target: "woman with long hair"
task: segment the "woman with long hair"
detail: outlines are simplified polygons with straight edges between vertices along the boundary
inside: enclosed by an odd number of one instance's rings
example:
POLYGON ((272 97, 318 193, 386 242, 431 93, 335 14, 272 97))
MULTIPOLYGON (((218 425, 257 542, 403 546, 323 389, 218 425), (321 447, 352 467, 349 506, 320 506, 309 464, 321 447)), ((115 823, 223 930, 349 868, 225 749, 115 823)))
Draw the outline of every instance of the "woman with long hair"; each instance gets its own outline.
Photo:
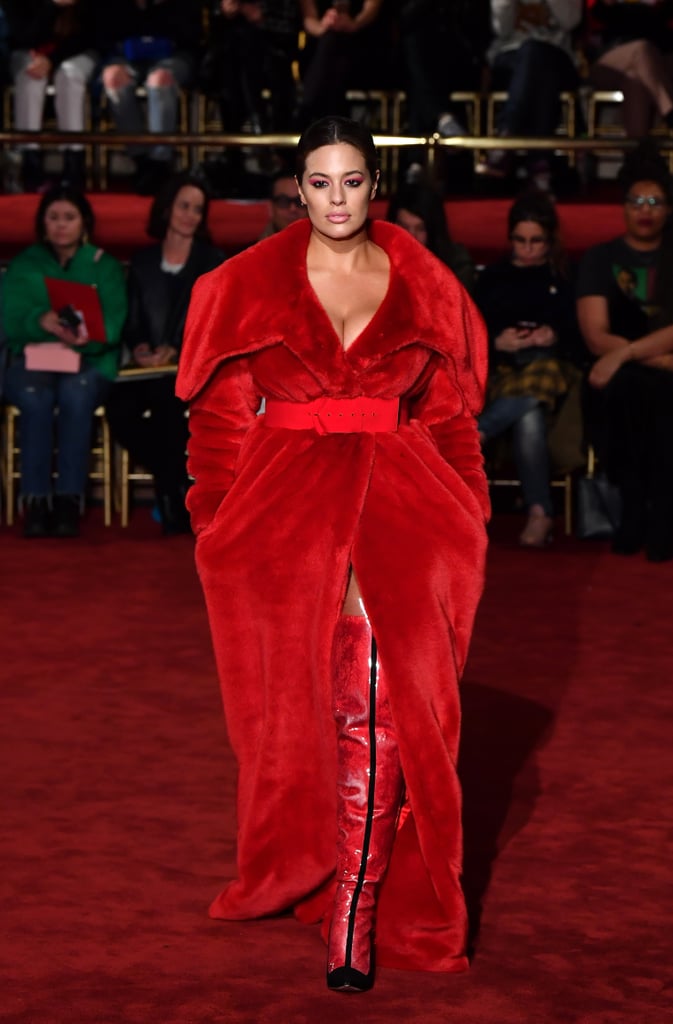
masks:
POLYGON ((405 184, 390 198, 386 216, 387 220, 398 225, 408 231, 448 266, 453 271, 464 286, 471 292, 474 288, 476 276, 474 264, 466 247, 451 238, 441 196, 433 187, 423 181, 405 184))
POLYGON ((107 412, 112 434, 133 458, 153 474, 158 509, 164 535, 189 532, 189 523, 184 501, 188 485, 186 466, 187 423, 185 405, 175 395, 175 373, 182 343, 182 336, 192 287, 197 278, 223 261, 225 255, 211 243, 207 225, 209 198, 204 181, 189 172, 181 172, 171 177, 159 191, 150 209, 146 233, 156 241, 133 255, 128 274, 129 309, 122 338, 130 353, 133 365, 148 372, 137 379, 130 378, 116 384, 108 399, 107 412))
POLYGON ((195 480, 187 498, 197 539, 197 563, 207 601, 229 732, 238 765, 237 875, 213 902, 211 916, 238 921, 292 910, 304 921, 322 921, 327 947, 327 985, 335 991, 361 991, 372 986, 375 959, 382 966, 448 971, 465 970, 466 913, 460 885, 461 844, 460 791, 455 768, 459 733, 458 679, 464 664, 483 575, 488 497, 474 415, 481 404, 487 352, 481 318, 462 287, 441 261, 400 228, 367 217, 380 177, 373 140, 362 124, 331 116, 313 123, 299 139, 296 182, 309 216, 240 254, 196 283, 190 310, 176 390, 190 405, 189 468, 195 480))
POLYGON ((528 517, 519 538, 523 547, 544 547, 551 537, 553 514, 547 436, 547 420, 567 391, 572 375, 568 366, 576 350, 577 335, 573 286, 567 275, 566 262, 559 237, 559 223, 554 203, 546 193, 530 192, 515 200, 508 213, 509 252, 499 261, 485 268, 479 278, 475 298, 488 326, 492 355, 487 404, 478 421, 483 444, 511 429, 514 455, 528 517))

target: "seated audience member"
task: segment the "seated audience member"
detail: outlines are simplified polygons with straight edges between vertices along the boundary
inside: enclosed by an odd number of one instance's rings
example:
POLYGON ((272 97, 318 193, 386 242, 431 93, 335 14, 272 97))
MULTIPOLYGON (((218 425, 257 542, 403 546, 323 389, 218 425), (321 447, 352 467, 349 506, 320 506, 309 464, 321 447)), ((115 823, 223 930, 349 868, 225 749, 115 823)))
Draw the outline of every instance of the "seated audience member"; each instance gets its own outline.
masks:
POLYGON ((347 112, 346 91, 351 86, 354 72, 366 64, 368 44, 372 44, 370 30, 382 12, 383 0, 299 0, 304 29, 307 35, 308 61, 302 76, 302 95, 296 118, 298 130, 302 130, 315 119, 326 114, 342 114, 347 112))
POLYGON ((568 277, 560 240, 557 214, 552 200, 545 194, 532 192, 517 199, 509 210, 508 221, 510 252, 499 261, 482 270, 474 296, 487 324, 492 353, 486 405, 477 423, 484 444, 508 430, 512 432, 513 452, 528 518, 519 540, 525 547, 543 547, 550 541, 553 522, 547 430, 547 421, 577 374, 569 366, 577 351, 574 288, 568 277))
MULTIPOLYGON (((571 32, 580 24, 582 17, 582 0, 491 0, 492 26, 495 38, 488 52, 488 58, 492 71, 491 89, 507 91, 508 96, 497 130, 500 136, 552 136, 560 119, 560 92, 576 88, 578 81, 572 46, 571 32)), ((537 188, 549 188, 551 170, 548 155, 532 156, 529 171, 537 188)), ((508 151, 492 150, 488 160, 487 169, 489 173, 504 175, 511 169, 512 161, 508 151)))
POLYGON ((200 80, 204 91, 219 98, 222 125, 226 132, 250 131, 255 134, 289 131, 295 104, 295 85, 291 64, 298 54, 299 0, 210 0, 210 24, 206 51, 201 65, 200 80), (268 106, 262 99, 262 90, 269 90, 270 98, 268 106))
POLYGON ((128 316, 123 333, 123 341, 130 351, 134 365, 155 372, 156 376, 120 381, 114 387, 106 403, 109 423, 115 440, 129 451, 131 458, 152 472, 163 533, 170 534, 189 531, 189 521, 184 502, 188 484, 185 453, 188 434, 185 405, 175 395, 175 374, 192 286, 197 278, 223 262, 224 254, 211 243, 207 226, 209 200, 202 180, 185 172, 173 176, 162 187, 151 208, 146 232, 157 242, 133 254, 128 275, 128 316))
POLYGON ((597 28, 597 56, 590 66, 589 79, 595 89, 620 90, 623 94, 622 116, 626 134, 631 138, 642 138, 651 129, 654 114, 658 113, 667 125, 673 129, 673 62, 668 52, 673 41, 670 25, 673 14, 673 2, 669 0, 632 0, 628 3, 619 3, 614 0, 598 0, 591 7, 590 15, 592 24, 597 28))
POLYGON ((417 182, 403 186, 390 200, 387 211, 386 219, 405 229, 447 265, 469 291, 473 291, 475 280, 475 269, 474 264, 465 246, 452 240, 449 232, 443 203, 440 195, 426 182, 417 182))
POLYGON ((285 171, 277 174, 271 181, 269 204, 269 220, 264 230, 260 236, 261 239, 268 237, 280 231, 292 223, 306 216, 306 212, 298 193, 296 181, 292 175, 285 171))
POLYGON ((446 137, 466 134, 466 128, 456 117, 460 112, 450 106, 449 96, 453 91, 480 89, 482 66, 488 31, 488 0, 479 3, 474 0, 399 0, 399 30, 401 54, 404 65, 404 78, 408 107, 408 125, 410 134, 422 136, 436 132, 446 137))
POLYGON ((627 556, 645 547, 648 560, 663 561, 673 558, 673 338, 673 243, 670 232, 673 191, 667 164, 650 146, 642 145, 626 158, 619 177, 624 197, 625 232, 621 236, 590 248, 581 262, 578 283, 578 319, 584 339, 595 360, 588 377, 586 418, 589 438, 610 480, 619 487, 622 500, 622 522, 613 540, 613 551, 627 556))
POLYGON ((5 379, 5 398, 20 409, 21 493, 25 537, 69 537, 78 535, 91 451, 93 412, 104 401, 117 371, 120 333, 126 314, 126 290, 123 269, 118 261, 90 242, 94 227, 94 214, 85 196, 67 185, 58 185, 42 196, 36 215, 36 242, 11 260, 3 284, 4 324, 10 356, 5 379), (68 284, 95 285, 102 314, 102 336, 91 335, 97 316, 93 315, 78 323, 73 310, 57 306, 49 296, 55 278, 62 292, 68 284), (57 434, 56 478, 51 479, 55 429, 57 434))
MULTIPOLYGON (((201 31, 200 5, 192 0, 163 0, 153 3, 142 0, 117 0, 97 5, 96 24, 99 49, 104 59, 102 84, 119 132, 175 133, 178 127, 179 91, 191 84, 196 72, 201 31), (139 85, 147 89, 147 124, 143 113, 142 103, 135 91, 139 85)), ((130 151, 137 163, 136 189, 142 194, 154 194, 157 188, 172 172, 173 150, 166 145, 158 144, 150 148, 133 146, 130 151)))
MULTIPOLYGON (((12 50, 10 58, 10 75, 14 88, 14 109, 13 122, 15 130, 40 132, 42 126, 47 87, 54 85, 54 104, 58 130, 63 131, 83 132, 85 127, 85 106, 88 85, 93 76, 98 60, 94 45, 94 0, 4 0, 12 50)), ((36 191, 44 184, 45 176, 42 149, 36 143, 22 148, 22 180, 24 191, 36 191)), ((63 149, 63 179, 79 189, 85 185, 85 167, 84 150, 81 144, 71 143, 63 149)))

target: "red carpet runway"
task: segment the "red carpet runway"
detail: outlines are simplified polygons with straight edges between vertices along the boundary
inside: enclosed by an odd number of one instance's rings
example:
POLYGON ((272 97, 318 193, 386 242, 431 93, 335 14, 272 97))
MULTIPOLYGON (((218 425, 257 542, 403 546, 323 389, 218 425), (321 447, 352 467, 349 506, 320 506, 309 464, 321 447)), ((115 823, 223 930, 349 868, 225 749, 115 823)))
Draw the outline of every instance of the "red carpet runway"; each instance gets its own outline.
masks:
POLYGON ((160 540, 146 510, 135 511, 129 531, 103 528, 94 509, 79 541, 24 541, 6 527, 0 528, 2 625, 0 637, 2 788, 0 1021, 22 1024, 334 1024, 659 1024, 673 1020, 672 827, 673 647, 671 625, 673 566, 611 556, 604 544, 559 540, 546 552, 519 551, 514 544, 518 522, 504 514, 494 523, 487 584, 464 688, 464 739, 461 769, 465 788, 466 886, 476 936, 471 972, 460 977, 381 971, 374 992, 350 998, 324 990, 324 950, 316 930, 286 918, 241 924, 215 923, 205 915, 209 901, 232 870, 234 781, 200 591, 193 567, 191 538, 160 540))

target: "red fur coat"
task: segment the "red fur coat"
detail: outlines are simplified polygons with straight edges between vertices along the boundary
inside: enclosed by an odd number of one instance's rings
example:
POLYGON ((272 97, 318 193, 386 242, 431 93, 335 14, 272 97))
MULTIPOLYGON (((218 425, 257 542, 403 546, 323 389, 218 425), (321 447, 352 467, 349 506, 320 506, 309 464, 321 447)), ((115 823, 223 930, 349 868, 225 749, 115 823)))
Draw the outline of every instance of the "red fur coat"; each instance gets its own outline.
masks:
POLYGON ((464 969, 465 908, 461 889, 460 789, 455 771, 459 733, 458 688, 483 579, 488 498, 474 416, 481 406, 486 365, 486 343, 481 319, 454 275, 408 234, 384 221, 370 224, 370 237, 389 254, 390 288, 374 318, 345 352, 307 277, 306 256, 310 225, 305 220, 254 246, 200 279, 194 287, 178 379, 178 395, 191 403, 189 467, 195 481, 188 498, 197 539, 197 563, 207 601, 230 739, 239 765, 237 874, 210 907, 213 917, 244 919, 293 909, 305 921, 328 915, 335 856, 335 745, 328 666, 333 630, 344 596, 350 563, 355 569, 386 672, 408 799, 379 901, 376 960, 385 966, 452 971, 464 969), (395 432, 321 435, 310 430, 269 429, 256 413, 262 397, 303 402, 322 396, 350 396, 403 397, 410 419, 395 432))

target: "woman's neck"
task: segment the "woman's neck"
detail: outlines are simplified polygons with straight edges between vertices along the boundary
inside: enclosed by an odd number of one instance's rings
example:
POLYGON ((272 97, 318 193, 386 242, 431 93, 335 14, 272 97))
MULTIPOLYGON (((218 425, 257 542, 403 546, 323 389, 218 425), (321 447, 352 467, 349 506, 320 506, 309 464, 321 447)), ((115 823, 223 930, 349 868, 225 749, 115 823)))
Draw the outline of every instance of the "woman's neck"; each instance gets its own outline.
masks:
POLYGON ((80 247, 79 243, 73 245, 56 247, 52 243, 51 247, 54 254, 61 267, 65 267, 72 259, 80 247))
POLYGON ((169 229, 162 243, 162 256, 167 262, 175 264, 182 264, 186 263, 189 257, 194 240, 194 235, 184 235, 169 229))
POLYGON ((346 273, 357 269, 368 261, 372 252, 372 245, 364 228, 353 236, 343 239, 333 239, 314 229, 309 239, 307 254, 307 261, 313 265, 318 265, 327 270, 338 270, 346 273))

